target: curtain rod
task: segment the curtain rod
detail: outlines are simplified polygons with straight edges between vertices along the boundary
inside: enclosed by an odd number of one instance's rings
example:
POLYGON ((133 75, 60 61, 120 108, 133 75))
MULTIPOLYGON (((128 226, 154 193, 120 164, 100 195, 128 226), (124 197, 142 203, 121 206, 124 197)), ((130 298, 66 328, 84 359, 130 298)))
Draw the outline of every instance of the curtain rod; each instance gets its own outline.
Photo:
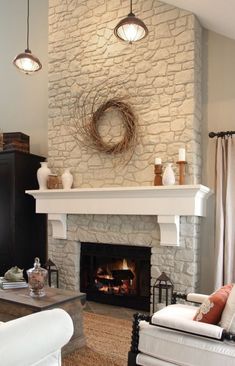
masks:
POLYGON ((235 131, 222 131, 220 132, 209 132, 209 136, 210 138, 219 137, 231 136, 231 135, 235 134, 235 131))

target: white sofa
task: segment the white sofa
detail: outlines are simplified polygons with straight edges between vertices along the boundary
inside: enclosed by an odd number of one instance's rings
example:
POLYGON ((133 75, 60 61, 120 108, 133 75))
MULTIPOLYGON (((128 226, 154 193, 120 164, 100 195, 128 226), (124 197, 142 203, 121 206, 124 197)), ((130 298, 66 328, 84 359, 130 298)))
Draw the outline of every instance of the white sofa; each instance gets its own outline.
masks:
POLYGON ((61 349, 70 339, 73 333, 73 323, 71 318, 68 313, 61 309, 53 309, 39 312, 13 320, 4 323, 0 321, 0 366, 61 366, 61 349))
MULTIPOLYGON (((194 321, 193 318, 197 310, 196 306, 184 304, 170 305, 155 313, 152 317, 140 314, 135 314, 134 318, 131 349, 128 356, 128 366, 171 366, 175 365, 184 366, 235 366, 235 335, 226 331, 218 325, 208 324, 194 321)), ((195 296, 196 294, 189 294, 190 301, 202 302, 209 296, 203 295, 195 296)))

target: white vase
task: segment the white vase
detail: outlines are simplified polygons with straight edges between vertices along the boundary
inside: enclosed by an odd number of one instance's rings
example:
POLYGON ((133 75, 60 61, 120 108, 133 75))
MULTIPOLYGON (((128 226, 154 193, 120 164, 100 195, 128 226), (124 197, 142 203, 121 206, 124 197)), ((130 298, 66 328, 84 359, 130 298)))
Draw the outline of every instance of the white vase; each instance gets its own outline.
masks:
POLYGON ((162 180, 162 184, 165 185, 174 185, 175 183, 175 176, 174 172, 172 168, 172 164, 170 162, 165 169, 163 175, 162 180))
POLYGON ((39 186, 39 190, 46 190, 47 188, 47 183, 49 174, 51 174, 51 170, 49 169, 47 165, 49 163, 45 162, 40 162, 41 166, 37 171, 37 178, 39 186))
POLYGON ((63 189, 71 189, 73 182, 73 176, 70 172, 70 168, 67 168, 62 175, 62 177, 61 175, 63 189))

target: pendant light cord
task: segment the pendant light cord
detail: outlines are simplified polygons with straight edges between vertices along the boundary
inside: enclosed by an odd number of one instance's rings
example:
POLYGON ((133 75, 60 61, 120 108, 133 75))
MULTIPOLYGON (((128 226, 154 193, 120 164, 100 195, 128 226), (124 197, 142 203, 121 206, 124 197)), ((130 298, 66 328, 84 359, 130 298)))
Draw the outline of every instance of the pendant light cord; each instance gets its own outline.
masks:
POLYGON ((27 0, 27 50, 29 50, 29 0, 27 0))
POLYGON ((130 13, 132 13, 132 0, 130 0, 130 13))

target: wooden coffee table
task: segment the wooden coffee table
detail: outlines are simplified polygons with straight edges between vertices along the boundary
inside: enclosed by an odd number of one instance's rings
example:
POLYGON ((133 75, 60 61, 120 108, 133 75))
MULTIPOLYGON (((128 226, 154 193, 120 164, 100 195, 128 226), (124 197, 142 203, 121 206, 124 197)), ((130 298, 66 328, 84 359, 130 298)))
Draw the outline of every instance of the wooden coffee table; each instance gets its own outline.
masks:
POLYGON ((83 331, 83 320, 82 316, 83 306, 86 300, 86 294, 61 289, 46 287, 46 296, 39 298, 34 298, 29 295, 29 288, 18 289, 0 290, 0 321, 7 321, 30 314, 41 311, 56 308, 61 308, 68 312, 73 320, 74 326, 74 334, 70 341, 63 349, 63 354, 69 353, 76 349, 85 345, 85 339, 83 331))

